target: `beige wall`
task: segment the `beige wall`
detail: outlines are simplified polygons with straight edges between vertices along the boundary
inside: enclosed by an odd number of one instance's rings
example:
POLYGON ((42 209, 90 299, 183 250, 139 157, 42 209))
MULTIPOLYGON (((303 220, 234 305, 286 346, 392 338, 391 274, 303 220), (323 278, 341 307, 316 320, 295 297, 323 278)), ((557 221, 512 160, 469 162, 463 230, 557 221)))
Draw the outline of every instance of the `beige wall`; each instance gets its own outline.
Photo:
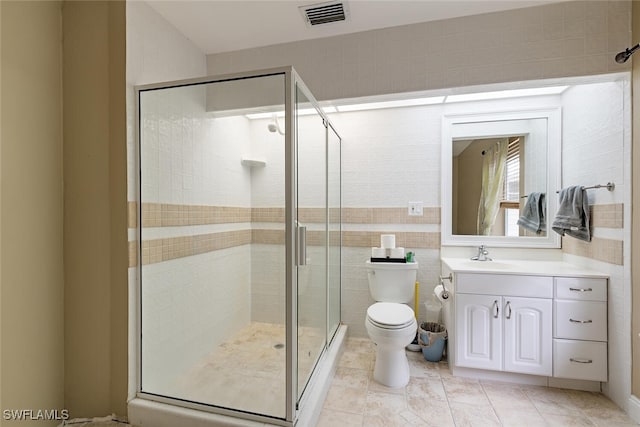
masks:
MULTIPOLYGON (((0 310, 1 363, 0 374, 2 409, 63 409, 64 348, 63 298, 64 292, 63 267, 63 192, 61 50, 61 11, 59 2, 13 2, 1 1, 0 5, 1 15, 1 85, 0 206, 1 258, 0 291, 2 295, 0 310)), ((2 425, 27 425, 27 422, 2 422, 2 425)), ((42 426, 59 424, 54 422, 37 422, 42 426)))
POLYGON ((621 66, 611 60, 621 45, 626 45, 630 37, 630 1, 571 1, 536 7, 395 27, 345 35, 208 55, 207 60, 209 74, 221 74, 287 65, 294 65, 317 100, 325 100, 492 83, 595 74, 628 70, 630 65, 621 66))
MULTIPOLYGON (((126 414, 127 370, 127 277, 125 58, 125 4, 121 2, 21 2, 1 1, 0 6, 1 55, 0 162, 0 291, 0 393, 2 409, 69 409, 71 417, 126 414)), ((37 421, 38 425, 58 425, 56 421, 37 421)))
MULTIPOLYGON (((640 151, 639 147, 640 141, 640 132, 636 131, 640 128, 640 96, 636 95, 640 88, 640 60, 636 52, 633 62, 632 79, 632 109, 633 113, 632 124, 633 132, 632 157, 632 241, 631 262, 632 284, 632 325, 631 329, 632 339, 632 394, 640 397, 640 266, 640 151)), ((640 36, 640 6, 637 2, 633 2, 632 17, 632 30, 634 43, 638 43, 640 36)))
POLYGON ((64 203, 65 333, 65 404, 73 417, 104 415, 114 412, 126 414, 127 378, 127 248, 126 163, 125 41, 125 2, 64 2, 64 42, 63 55, 64 67, 64 203))

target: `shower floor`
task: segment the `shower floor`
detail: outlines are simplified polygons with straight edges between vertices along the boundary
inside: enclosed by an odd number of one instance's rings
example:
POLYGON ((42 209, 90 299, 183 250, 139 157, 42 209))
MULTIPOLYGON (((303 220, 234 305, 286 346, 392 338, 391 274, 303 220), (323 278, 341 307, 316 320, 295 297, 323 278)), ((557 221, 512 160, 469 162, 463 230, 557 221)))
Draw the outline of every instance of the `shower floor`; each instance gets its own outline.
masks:
MULTIPOLYGON (((285 325, 257 322, 252 322, 231 338, 221 344, 206 356, 177 381, 177 388, 175 397, 196 402, 281 418, 285 417, 285 398, 286 364, 285 325)), ((299 384, 304 383, 324 342, 324 332, 314 328, 300 327, 298 338, 299 353, 298 362, 300 375, 299 384)))

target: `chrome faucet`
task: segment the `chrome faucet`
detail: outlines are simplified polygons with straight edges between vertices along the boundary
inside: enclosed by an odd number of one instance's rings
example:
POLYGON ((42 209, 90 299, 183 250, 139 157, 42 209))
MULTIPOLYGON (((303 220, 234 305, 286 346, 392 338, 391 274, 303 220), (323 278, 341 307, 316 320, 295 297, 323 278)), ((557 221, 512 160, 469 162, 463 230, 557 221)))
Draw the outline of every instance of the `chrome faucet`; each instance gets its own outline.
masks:
POLYGON ((471 260, 482 261, 492 261, 492 259, 487 256, 489 253, 486 246, 484 245, 480 245, 478 249, 478 254, 475 256, 471 258, 471 260))

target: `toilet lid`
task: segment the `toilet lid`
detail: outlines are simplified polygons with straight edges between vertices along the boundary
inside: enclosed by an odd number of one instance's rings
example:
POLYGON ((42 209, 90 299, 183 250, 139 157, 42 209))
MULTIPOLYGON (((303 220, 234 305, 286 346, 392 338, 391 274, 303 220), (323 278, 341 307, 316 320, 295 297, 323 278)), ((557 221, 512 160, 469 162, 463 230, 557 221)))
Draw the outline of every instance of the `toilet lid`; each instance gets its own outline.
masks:
POLYGON ((370 306, 367 310, 367 314, 370 320, 380 325, 393 327, 402 326, 411 323, 414 319, 414 312, 409 306, 399 303, 379 302, 370 306))

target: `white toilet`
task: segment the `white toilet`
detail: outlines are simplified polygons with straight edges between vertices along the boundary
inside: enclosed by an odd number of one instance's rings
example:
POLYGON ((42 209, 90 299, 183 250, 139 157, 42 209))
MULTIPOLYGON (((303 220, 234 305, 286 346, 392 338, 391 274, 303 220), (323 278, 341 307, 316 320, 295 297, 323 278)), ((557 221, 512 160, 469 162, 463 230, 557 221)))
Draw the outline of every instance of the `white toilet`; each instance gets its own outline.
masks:
POLYGON ((371 295, 376 302, 368 308, 365 326, 371 339, 376 345, 376 357, 374 371, 374 380, 388 387, 403 387, 408 383, 410 374, 408 362, 404 348, 416 338, 417 326, 414 312, 406 303, 412 300, 418 266, 418 262, 408 263, 392 263, 367 261, 369 287, 371 295))

